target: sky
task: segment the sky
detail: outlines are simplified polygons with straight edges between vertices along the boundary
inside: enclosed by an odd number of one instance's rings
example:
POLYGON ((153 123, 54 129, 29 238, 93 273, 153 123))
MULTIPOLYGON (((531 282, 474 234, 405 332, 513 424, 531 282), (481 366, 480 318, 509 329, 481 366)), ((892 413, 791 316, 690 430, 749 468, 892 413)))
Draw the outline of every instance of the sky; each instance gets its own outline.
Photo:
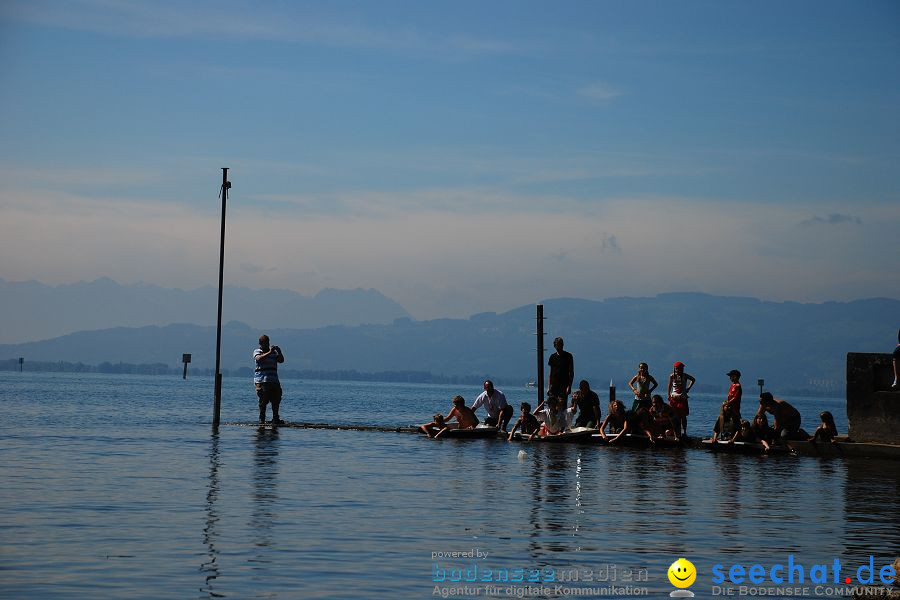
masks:
POLYGON ((900 7, 897 1, 693 1, 213 2, 114 0, 6 1, 0 10, 0 279, 61 284, 103 277, 189 289, 217 283, 221 167, 229 167, 225 282, 252 288, 282 288, 312 295, 324 288, 374 288, 399 302, 416 318, 463 317, 559 297, 600 298, 694 292, 808 302, 900 296, 900 7))

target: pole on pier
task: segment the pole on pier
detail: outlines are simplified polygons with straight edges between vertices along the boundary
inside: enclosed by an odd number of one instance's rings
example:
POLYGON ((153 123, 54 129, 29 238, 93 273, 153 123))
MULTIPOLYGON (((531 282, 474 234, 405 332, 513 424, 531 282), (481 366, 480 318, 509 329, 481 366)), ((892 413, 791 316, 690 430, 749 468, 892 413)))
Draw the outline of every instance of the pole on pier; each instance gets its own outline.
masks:
POLYGON ((218 427, 220 419, 222 379, 221 370, 221 341, 223 294, 224 257, 225 227, 227 195, 231 185, 227 178, 228 168, 222 168, 222 182, 220 190, 221 204, 221 226, 218 289, 218 300, 217 325, 215 375, 213 428, 218 427))
POLYGON ((537 356, 537 404, 535 408, 543 403, 544 399, 544 338, 543 323, 544 319, 543 312, 543 305, 539 303, 536 307, 536 318, 537 356))
POLYGON ((183 374, 183 379, 187 380, 186 379, 188 367, 187 365, 192 362, 191 361, 192 355, 188 353, 184 354, 182 360, 184 365, 183 374))
POLYGON ((23 371, 24 357, 19 357, 18 361, 20 369, 20 373, 21 372, 23 371))

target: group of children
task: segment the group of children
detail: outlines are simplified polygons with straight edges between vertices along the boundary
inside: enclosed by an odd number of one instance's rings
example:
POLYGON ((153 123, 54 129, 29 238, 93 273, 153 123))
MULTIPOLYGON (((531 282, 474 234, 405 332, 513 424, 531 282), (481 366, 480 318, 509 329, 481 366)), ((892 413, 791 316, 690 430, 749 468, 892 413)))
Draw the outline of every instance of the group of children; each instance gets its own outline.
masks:
MULTIPOLYGON (((520 406, 521 412, 509 434, 508 439, 512 440, 517 430, 530 441, 538 434, 547 435, 555 435, 563 432, 568 428, 576 407, 566 408, 564 400, 558 397, 552 396, 546 402, 541 404, 535 414, 531 412, 531 404, 523 401, 520 406)), ((433 415, 433 420, 419 427, 420 431, 432 438, 439 438, 448 431, 454 429, 474 429, 481 423, 474 411, 466 405, 463 397, 458 395, 453 398, 453 405, 448 415, 437 413, 433 415)))
MULTIPOLYGON (((599 407, 581 401, 586 393, 596 399, 586 380, 572 396, 572 405, 567 408, 565 396, 551 395, 532 414, 530 402, 522 402, 520 415, 508 435, 510 441, 518 430, 530 441, 538 435, 542 437, 564 433, 573 425, 597 429, 604 440, 613 444, 627 434, 646 436, 652 444, 663 438, 678 442, 686 437, 689 402, 688 393, 697 380, 685 371, 683 362, 676 362, 668 379, 668 402, 659 394, 652 393, 658 386, 646 363, 640 363, 637 374, 628 382, 635 398, 629 411, 622 402, 614 399, 609 402, 607 417, 598 425, 599 407), (575 419, 578 408, 581 414, 575 419)), ((760 406, 752 422, 741 418, 742 389, 740 382, 741 372, 735 369, 727 372, 731 385, 714 427, 711 441, 761 443, 767 450, 776 444, 783 444, 790 440, 833 441, 838 434, 832 414, 826 410, 820 414, 821 423, 811 436, 800 427, 800 413, 787 402, 776 399, 768 392, 760 393, 760 406), (773 415, 774 423, 770 426, 766 413, 773 415)), ((419 428, 430 437, 438 438, 450 429, 474 429, 480 422, 461 396, 453 398, 453 407, 448 415, 435 414, 433 421, 419 428)))

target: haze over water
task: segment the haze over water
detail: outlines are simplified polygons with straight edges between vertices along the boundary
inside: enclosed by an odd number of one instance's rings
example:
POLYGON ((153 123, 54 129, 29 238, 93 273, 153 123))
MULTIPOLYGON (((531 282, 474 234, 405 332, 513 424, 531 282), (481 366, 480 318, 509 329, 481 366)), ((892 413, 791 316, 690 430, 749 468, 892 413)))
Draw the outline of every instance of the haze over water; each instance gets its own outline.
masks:
MULTIPOLYGON (((226 425, 211 434, 211 381, 202 378, 0 373, 0 400, 5 417, 0 424, 0 596, 52 598, 319 597, 432 597, 435 569, 508 569, 573 568, 598 572, 615 564, 620 580, 625 569, 647 569, 649 592, 665 596, 671 589, 664 572, 681 555, 692 561, 700 572, 692 590, 708 596, 712 565, 785 563, 789 554, 807 567, 839 559, 849 575, 873 555, 878 566, 900 554, 900 471, 893 462, 712 455, 703 451, 508 444, 499 440, 431 441, 412 434, 288 429, 275 431, 226 425), (433 552, 476 550, 489 553, 482 559, 432 559, 433 552)), ((461 392, 470 401, 477 390, 458 387, 285 380, 284 416, 287 420, 402 425, 423 421, 461 392)), ((222 422, 251 421, 256 410, 250 381, 225 379, 222 422)), ((809 429, 819 410, 831 409, 842 432, 847 428, 842 399, 794 399, 809 429)), ((721 398, 701 395, 692 398, 692 434, 704 433, 721 398)), ((535 393, 524 389, 504 389, 514 407, 535 393)))

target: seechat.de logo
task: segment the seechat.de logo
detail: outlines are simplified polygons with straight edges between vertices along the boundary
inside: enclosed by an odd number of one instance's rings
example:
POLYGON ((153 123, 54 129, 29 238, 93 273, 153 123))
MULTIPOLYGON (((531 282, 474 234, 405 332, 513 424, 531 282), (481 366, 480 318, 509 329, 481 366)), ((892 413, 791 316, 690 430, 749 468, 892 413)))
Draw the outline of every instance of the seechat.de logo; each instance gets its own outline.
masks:
POLYGON ((686 589, 695 582, 697 574, 697 570, 691 562, 684 558, 679 558, 669 568, 667 574, 672 585, 680 589, 674 590, 670 593, 670 597, 694 597, 694 593, 686 589))

